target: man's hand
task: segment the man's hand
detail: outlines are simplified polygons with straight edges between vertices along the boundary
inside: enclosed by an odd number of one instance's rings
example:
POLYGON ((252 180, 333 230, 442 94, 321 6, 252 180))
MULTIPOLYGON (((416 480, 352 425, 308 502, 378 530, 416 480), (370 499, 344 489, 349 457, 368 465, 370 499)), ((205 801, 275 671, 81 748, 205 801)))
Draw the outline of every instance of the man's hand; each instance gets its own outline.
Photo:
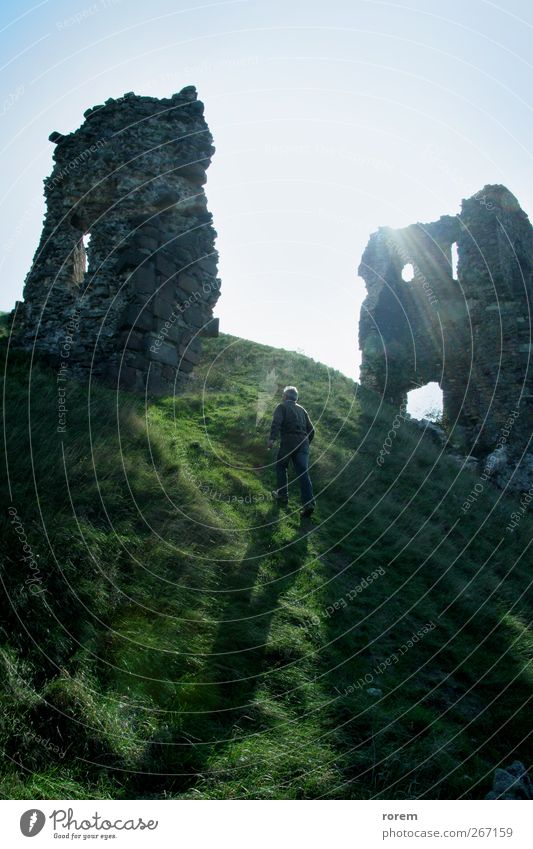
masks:
POLYGON ((274 441, 270 439, 269 439, 267 443, 267 447, 269 451, 270 450, 274 447, 274 441))

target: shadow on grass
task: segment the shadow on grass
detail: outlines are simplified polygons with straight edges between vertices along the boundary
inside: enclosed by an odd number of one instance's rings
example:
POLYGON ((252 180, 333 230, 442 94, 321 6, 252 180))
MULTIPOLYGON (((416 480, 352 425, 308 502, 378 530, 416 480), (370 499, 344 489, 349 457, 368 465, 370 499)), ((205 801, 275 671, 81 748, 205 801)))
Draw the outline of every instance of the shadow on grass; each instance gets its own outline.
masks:
MULTIPOLYGON (((151 757, 162 777, 153 776, 152 790, 157 791, 158 787, 169 789, 169 776, 174 776, 172 792, 184 792, 206 771, 212 756, 238 736, 255 733, 263 728, 254 708, 255 693, 269 672, 266 656, 272 622, 281 598, 292 586, 305 563, 308 549, 307 535, 297 530, 294 538, 279 551, 274 540, 280 515, 279 508, 273 507, 265 517, 269 524, 260 531, 252 532, 250 541, 242 560, 226 569, 219 588, 225 599, 210 653, 196 679, 195 694, 198 711, 174 715, 175 723, 162 738, 153 741, 151 757)), ((146 775, 141 777, 144 792, 146 788, 146 775)))

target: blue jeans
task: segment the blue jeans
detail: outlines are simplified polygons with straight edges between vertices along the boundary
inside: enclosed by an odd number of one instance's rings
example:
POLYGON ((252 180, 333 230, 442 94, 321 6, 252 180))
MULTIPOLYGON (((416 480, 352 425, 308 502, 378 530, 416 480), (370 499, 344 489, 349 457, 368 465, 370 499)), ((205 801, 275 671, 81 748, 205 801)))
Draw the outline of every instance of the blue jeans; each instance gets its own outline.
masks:
POLYGON ((282 444, 279 450, 276 463, 277 489, 279 497, 283 499, 288 499, 288 465, 291 460, 298 477, 300 488, 302 506, 314 506, 314 498, 312 485, 308 470, 309 464, 309 451, 307 445, 298 447, 293 450, 285 448, 282 444))

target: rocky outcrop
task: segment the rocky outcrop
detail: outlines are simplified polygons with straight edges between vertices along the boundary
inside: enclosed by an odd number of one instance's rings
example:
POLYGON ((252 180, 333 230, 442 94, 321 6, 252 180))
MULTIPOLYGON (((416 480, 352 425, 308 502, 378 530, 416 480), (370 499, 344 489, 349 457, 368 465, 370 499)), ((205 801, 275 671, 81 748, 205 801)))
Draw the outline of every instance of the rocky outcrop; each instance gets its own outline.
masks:
POLYGON ((137 96, 133 92, 86 111, 84 124, 72 134, 52 133, 50 140, 56 145, 52 175, 44 182, 47 208, 41 240, 25 284, 23 302, 17 305, 14 329, 16 344, 28 350, 35 350, 54 363, 59 372, 82 378, 91 376, 115 386, 153 393, 169 392, 183 384, 200 357, 200 335, 218 332, 212 310, 219 296, 214 231, 203 188, 214 147, 195 88, 189 87, 167 99, 137 96))
POLYGON ((395 405, 404 404, 408 391, 432 381, 440 383, 443 393, 445 427, 454 451, 482 460, 505 446, 508 486, 520 489, 525 484, 520 469, 529 464, 533 399, 531 356, 533 352, 531 305, 533 298, 533 232, 528 218, 513 195, 502 185, 487 186, 462 204, 461 213, 427 224, 414 224, 398 230, 383 227, 371 236, 358 270, 369 291, 361 310, 359 337, 362 354, 361 383, 395 405), (452 267, 452 248, 455 244, 458 256, 457 273, 452 267))
POLYGON ((514 761, 510 766, 503 769, 496 769, 494 777, 493 788, 485 797, 488 800, 533 800, 533 786, 524 765, 519 761, 514 761))

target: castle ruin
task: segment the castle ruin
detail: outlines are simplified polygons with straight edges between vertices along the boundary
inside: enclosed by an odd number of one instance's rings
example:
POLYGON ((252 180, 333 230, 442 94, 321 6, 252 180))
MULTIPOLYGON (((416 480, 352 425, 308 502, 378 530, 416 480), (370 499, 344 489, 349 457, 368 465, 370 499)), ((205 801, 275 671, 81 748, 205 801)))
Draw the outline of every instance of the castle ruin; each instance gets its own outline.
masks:
POLYGON ((518 461, 528 449, 531 433, 533 400, 531 357, 533 350, 531 311, 533 291, 533 237, 531 223, 513 195, 502 185, 490 185, 462 203, 460 215, 444 216, 429 224, 416 223, 402 229, 380 228, 369 240, 358 271, 365 282, 368 293, 360 314, 359 339, 362 352, 361 384, 381 395, 385 401, 398 406, 404 402, 410 390, 434 381, 442 388, 445 426, 452 438, 460 437, 464 453, 480 458, 505 445, 508 460, 518 461), (501 440, 501 433, 510 417, 515 413, 510 440, 501 440), (452 250, 458 257, 456 272, 452 260, 452 250))
POLYGON ((215 237, 203 187, 214 147, 195 88, 189 86, 166 100, 129 94, 86 111, 84 124, 72 134, 51 133, 50 139, 55 145, 53 174, 45 181, 46 213, 41 240, 25 283, 23 303, 17 304, 14 331, 17 346, 37 352, 78 379, 92 376, 113 386, 156 394, 171 392, 185 383, 200 355, 200 336, 218 333, 212 310, 219 296, 215 237))

